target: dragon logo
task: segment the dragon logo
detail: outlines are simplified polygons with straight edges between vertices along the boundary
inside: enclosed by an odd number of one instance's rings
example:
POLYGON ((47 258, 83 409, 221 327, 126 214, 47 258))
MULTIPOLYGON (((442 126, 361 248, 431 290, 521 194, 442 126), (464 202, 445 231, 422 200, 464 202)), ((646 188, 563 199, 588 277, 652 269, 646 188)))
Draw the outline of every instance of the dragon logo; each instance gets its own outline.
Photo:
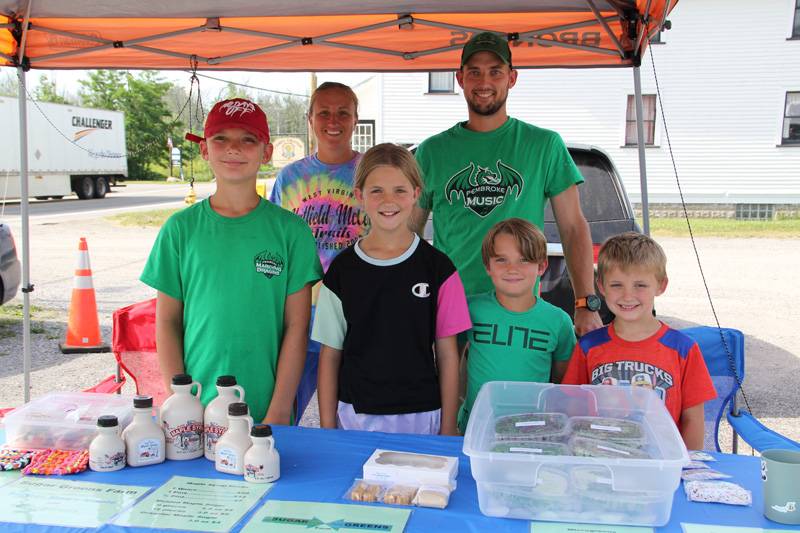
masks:
POLYGON ((450 178, 445 187, 445 197, 451 205, 460 197, 463 201, 465 206, 481 217, 485 217, 496 207, 502 204, 512 192, 517 200, 523 191, 524 181, 520 173, 499 159, 496 164, 496 172, 487 167, 482 167, 473 163, 458 172, 450 178))

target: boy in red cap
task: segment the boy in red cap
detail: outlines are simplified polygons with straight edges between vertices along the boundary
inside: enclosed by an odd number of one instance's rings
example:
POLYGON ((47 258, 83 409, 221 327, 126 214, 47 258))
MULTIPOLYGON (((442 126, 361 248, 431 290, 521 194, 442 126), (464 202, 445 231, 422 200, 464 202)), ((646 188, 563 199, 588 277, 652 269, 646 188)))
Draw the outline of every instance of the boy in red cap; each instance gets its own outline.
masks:
POLYGON ((261 164, 268 163, 272 154, 267 119, 261 107, 248 100, 238 98, 218 102, 207 115, 203 138, 187 134, 187 138, 197 142, 216 179, 217 190, 208 198, 171 216, 161 229, 140 279, 158 291, 156 322, 157 349, 163 378, 167 385, 174 374, 187 373, 203 385, 201 399, 204 405, 216 395, 214 384, 219 375, 234 375, 246 391, 245 399, 255 420, 280 424, 290 423, 294 398, 305 360, 312 285, 321 278, 322 272, 311 230, 300 217, 261 198, 256 191, 256 177, 261 164))

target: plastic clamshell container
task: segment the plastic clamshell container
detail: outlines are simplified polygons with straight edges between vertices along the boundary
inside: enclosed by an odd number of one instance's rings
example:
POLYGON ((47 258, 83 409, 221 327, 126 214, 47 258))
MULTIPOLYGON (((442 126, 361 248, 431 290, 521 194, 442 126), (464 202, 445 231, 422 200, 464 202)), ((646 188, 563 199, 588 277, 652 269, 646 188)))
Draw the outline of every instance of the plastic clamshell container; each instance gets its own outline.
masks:
POLYGON ((679 484, 682 467, 689 462, 689 456, 677 427, 657 394, 647 388, 585 385, 580 386, 517 382, 489 382, 482 387, 474 404, 464 439, 463 452, 470 457, 471 471, 476 482, 481 513, 490 516, 536 520, 650 526, 662 526, 669 521, 674 493, 679 484), (501 417, 535 412, 546 413, 560 412, 569 417, 604 417, 636 422, 643 428, 644 437, 637 447, 647 458, 611 457, 588 457, 569 455, 554 455, 495 452, 495 422, 501 417))
POLYGON ((568 433, 568 417, 562 413, 524 413, 498 417, 495 421, 495 439, 499 441, 506 440, 533 440, 546 441, 563 439, 568 433))
POLYGON ((87 449, 96 434, 98 417, 102 415, 116 415, 121 431, 133 420, 133 397, 125 395, 79 392, 58 392, 47 394, 31 401, 7 414, 4 420, 6 431, 6 446, 23 449, 35 449, 50 448, 66 450, 74 450, 87 449))
POLYGON ((435 485, 448 488, 453 491, 456 487, 456 478, 458 470, 458 458, 454 457, 433 455, 381 449, 376 449, 363 466, 363 480, 388 483, 422 485, 435 485))

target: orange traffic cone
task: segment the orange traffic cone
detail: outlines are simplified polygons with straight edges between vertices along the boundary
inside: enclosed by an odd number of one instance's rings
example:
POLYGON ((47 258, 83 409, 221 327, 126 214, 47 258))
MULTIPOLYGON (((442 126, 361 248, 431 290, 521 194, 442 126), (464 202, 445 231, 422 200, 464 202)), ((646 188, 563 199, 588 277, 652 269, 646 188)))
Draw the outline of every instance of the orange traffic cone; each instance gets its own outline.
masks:
POLYGON ((68 326, 65 342, 59 345, 62 353, 81 353, 104 352, 110 351, 108 345, 104 344, 100 332, 96 302, 88 251, 86 239, 82 237, 79 242, 77 266, 75 273, 74 284, 72 292, 68 326))

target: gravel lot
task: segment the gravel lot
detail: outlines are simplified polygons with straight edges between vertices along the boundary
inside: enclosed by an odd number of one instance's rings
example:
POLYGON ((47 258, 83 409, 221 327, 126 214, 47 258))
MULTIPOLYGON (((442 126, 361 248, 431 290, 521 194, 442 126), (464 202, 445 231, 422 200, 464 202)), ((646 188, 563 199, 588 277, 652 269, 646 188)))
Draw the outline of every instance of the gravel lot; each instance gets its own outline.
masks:
MULTIPOLYGON (((696 241, 708 285, 720 323, 724 326, 738 328, 746 334, 747 362, 745 388, 752 410, 763 422, 796 440, 800 440, 800 387, 796 384, 800 371, 800 333, 799 288, 795 282, 797 267, 800 262, 800 239, 732 239, 704 238, 696 241)), ((107 342, 111 341, 111 315, 115 309, 153 296, 153 291, 137 280, 158 230, 116 226, 101 218, 83 220, 72 218, 58 222, 51 220, 31 224, 31 279, 35 286, 30 303, 42 309, 39 320, 34 316, 34 333, 32 337, 32 398, 53 390, 79 390, 95 383, 114 371, 113 354, 63 355, 57 346, 64 338, 78 239, 83 236, 88 240, 102 332, 107 342)), ((678 327, 715 323, 690 241, 682 238, 659 238, 670 259, 668 267, 670 282, 666 294, 655 302, 661 318, 678 327)), ((0 332, 0 407, 20 406, 23 398, 21 326, 5 325, 0 332)), ((309 412, 303 421, 303 425, 319 425, 315 412, 309 412)), ((21 231, 18 220, 10 222, 19 245, 21 231)), ((739 453, 750 453, 745 445, 739 453)), ((11 304, 21 303, 18 296, 11 304)))

